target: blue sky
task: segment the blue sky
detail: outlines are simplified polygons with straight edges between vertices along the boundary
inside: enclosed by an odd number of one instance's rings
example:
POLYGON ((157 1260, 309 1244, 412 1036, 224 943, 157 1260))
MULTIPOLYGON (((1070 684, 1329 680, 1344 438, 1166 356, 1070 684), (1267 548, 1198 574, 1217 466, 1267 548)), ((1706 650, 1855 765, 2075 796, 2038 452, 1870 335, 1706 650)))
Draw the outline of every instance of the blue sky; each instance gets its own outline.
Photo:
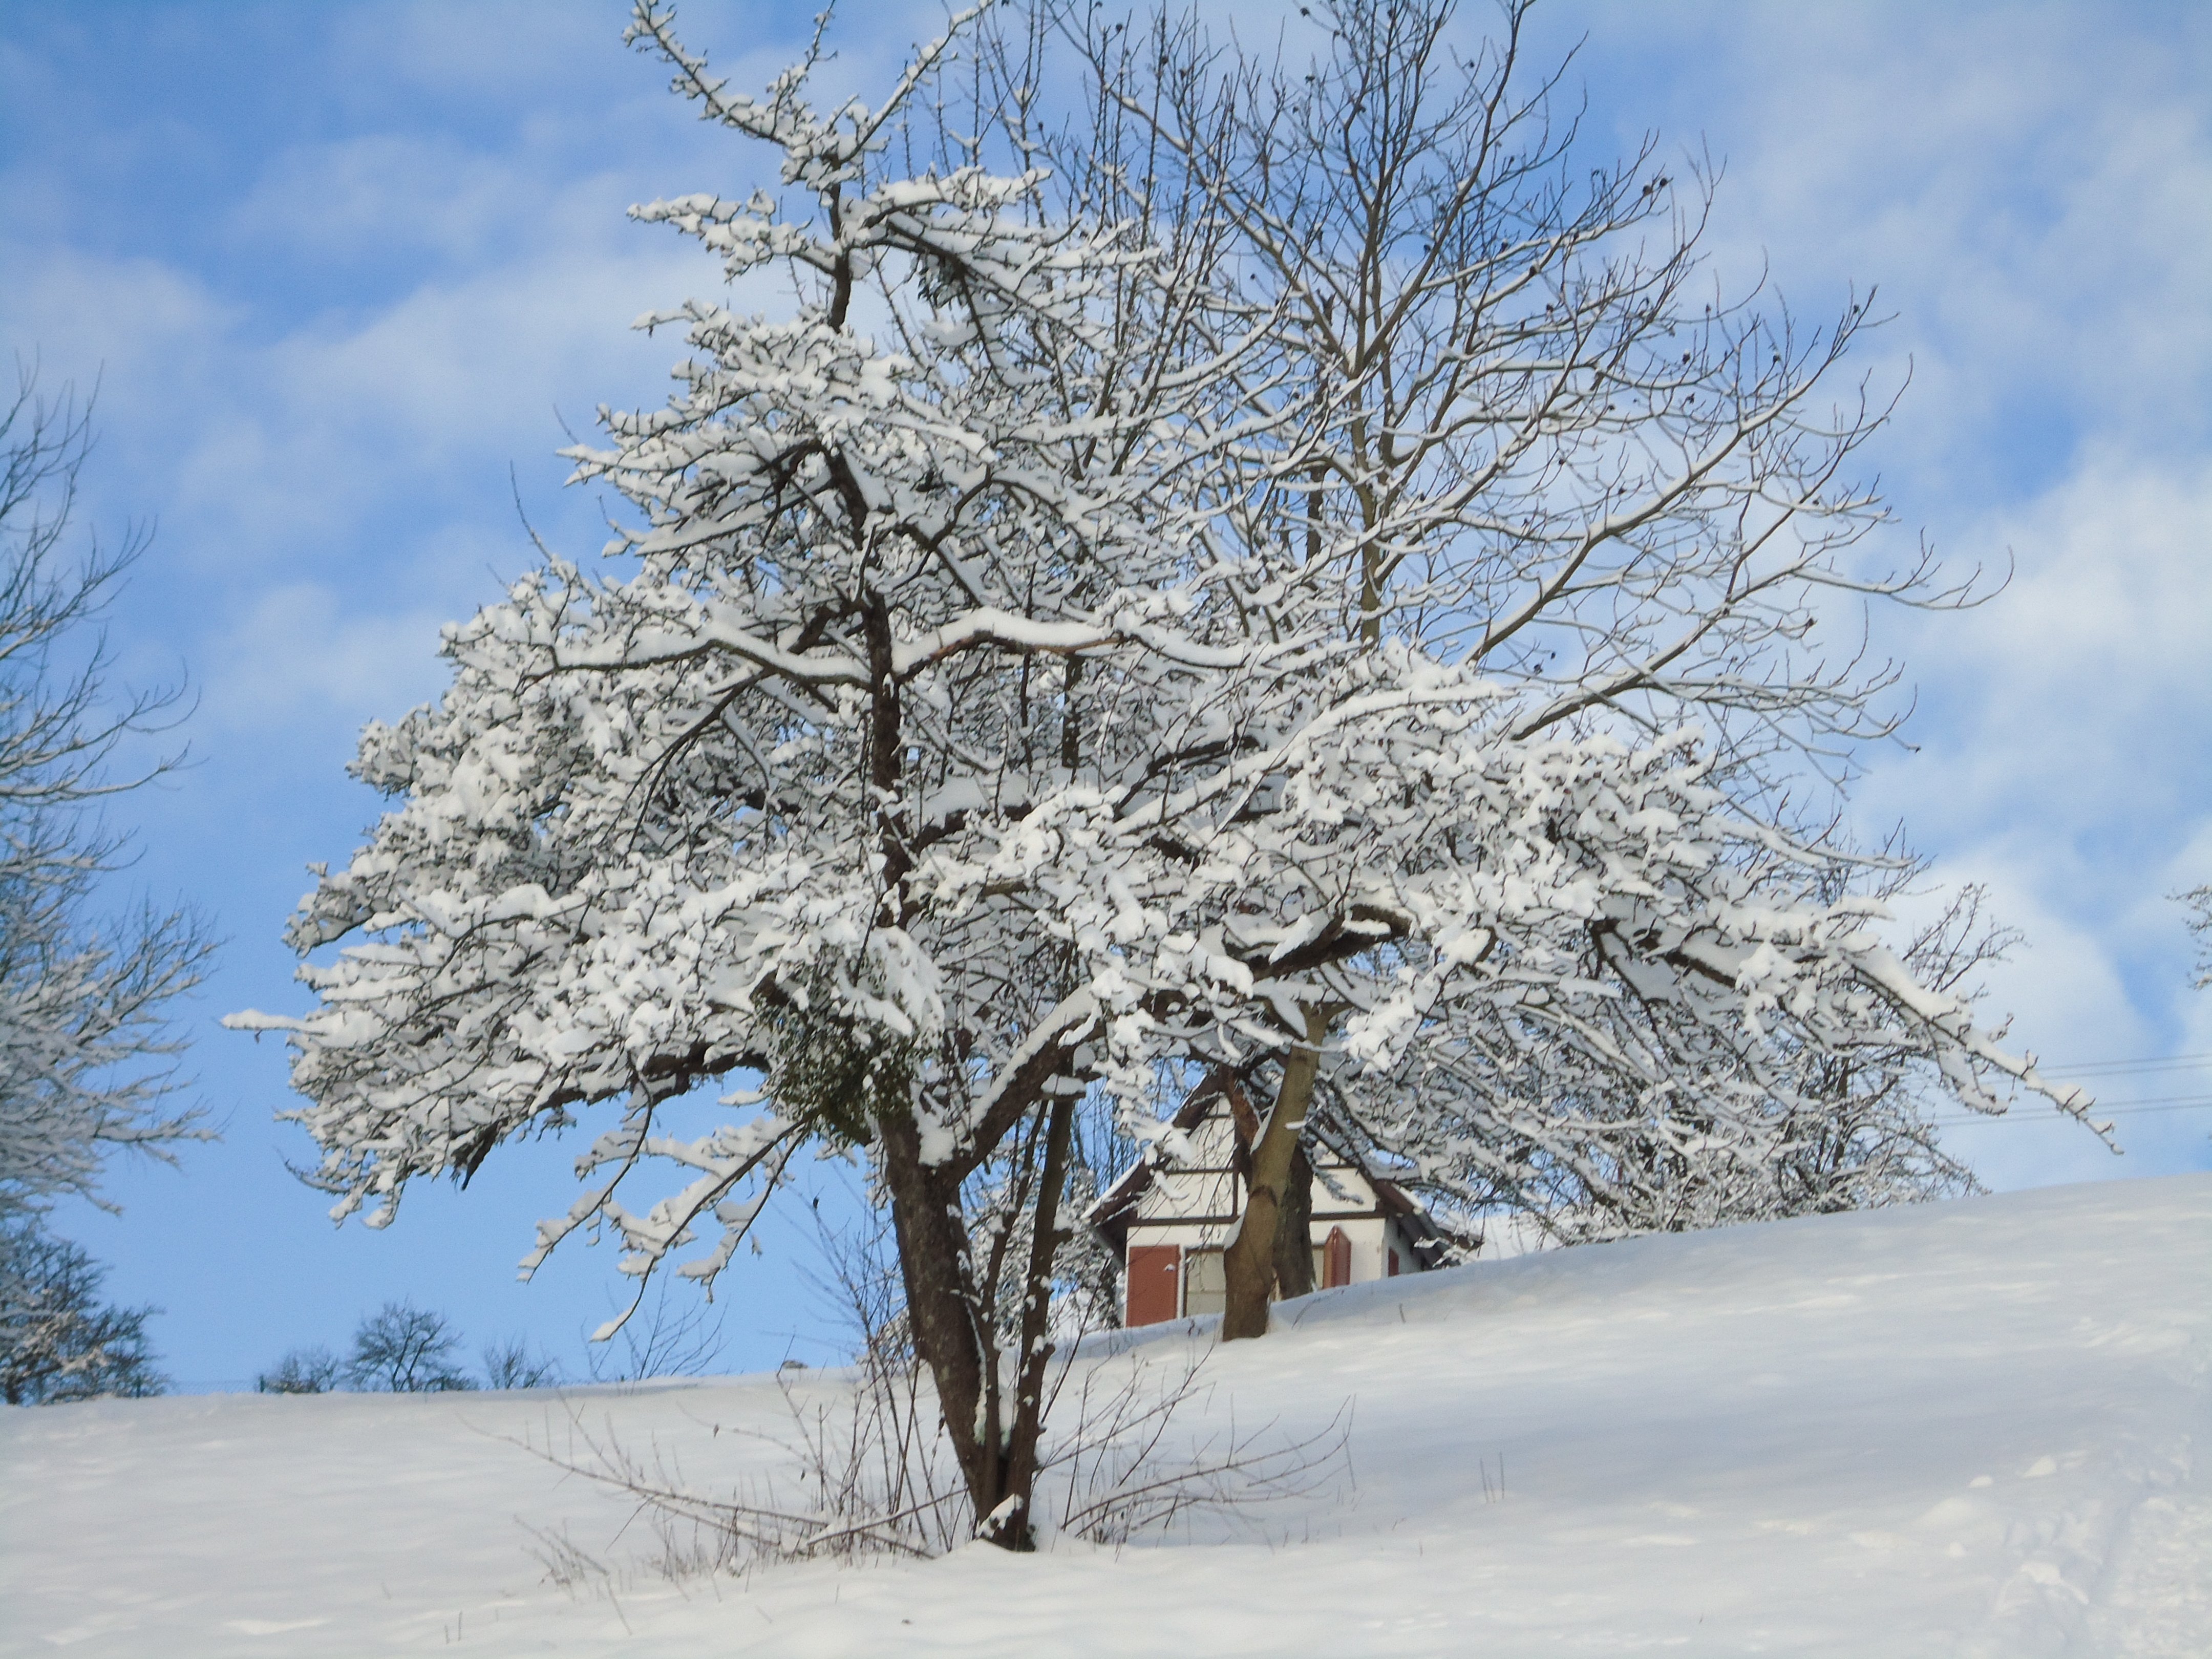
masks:
MULTIPOLYGON (((166 1307, 156 1340, 186 1385, 234 1386, 299 1341, 341 1342, 362 1313, 397 1295, 446 1309, 477 1340, 526 1334, 574 1367, 614 1287, 611 1255, 579 1250, 521 1286, 512 1275, 536 1217, 566 1207, 572 1146, 546 1143, 493 1160, 468 1194, 423 1188, 387 1232, 330 1227, 322 1199, 286 1173, 311 1148, 270 1115, 287 1101, 282 1049, 216 1030, 222 1012, 300 1006, 278 932, 314 860, 345 857, 376 808, 343 774, 358 726, 437 694, 436 627, 470 612, 532 557, 516 501, 551 546, 585 554, 599 544, 598 503, 561 488, 563 425, 586 431, 596 404, 657 402, 672 348, 627 332, 632 317, 719 283, 675 238, 626 222, 632 201, 751 184, 758 161, 667 94, 654 64, 620 49, 620 3, 139 4, 0 7, 0 343, 40 359, 47 386, 99 382, 101 438, 82 507, 87 527, 155 520, 159 535, 112 624, 128 678, 192 682, 191 769, 118 808, 143 850, 127 884, 192 899, 228 940, 217 975, 188 1013, 200 1091, 226 1133, 172 1170, 117 1165, 119 1219, 72 1206, 59 1224, 113 1266, 112 1291, 166 1307)), ((1966 616, 1876 616, 1874 645, 1901 659, 1918 702, 1904 745, 1869 754, 1855 815, 1869 834, 1901 820, 1944 882, 1982 881, 2027 945, 1990 981, 1990 1007, 2053 1065, 2212 1054, 2212 993, 2193 993, 2177 889, 2212 875, 2212 15, 2200 7, 1559 3, 1539 15, 1540 51, 1579 50, 1594 143, 1706 147, 1727 165, 1711 247, 1724 283, 1759 273, 1814 318, 1857 283, 1895 315, 1861 360, 1878 387, 1911 383, 1873 456, 1898 515, 1900 553, 1923 532, 1950 565, 2015 570, 2005 592, 1966 616)), ((2212 1167, 2212 1109, 2123 1115, 2121 1159, 2057 1122, 2008 1121, 1957 1141, 2000 1188, 2212 1167)), ((820 1354, 829 1321, 803 1282, 804 1229, 787 1224, 726 1287, 730 1364, 820 1354)), ((692 3, 684 26, 741 84, 764 81, 791 56, 812 7, 692 3)), ((866 94, 942 13, 925 5, 848 5, 830 79, 866 94)), ((2212 1097, 2212 1069, 2191 1059, 2094 1079, 2114 1103, 2212 1097)), ((1213 8, 1253 38, 1274 10, 1213 8)))

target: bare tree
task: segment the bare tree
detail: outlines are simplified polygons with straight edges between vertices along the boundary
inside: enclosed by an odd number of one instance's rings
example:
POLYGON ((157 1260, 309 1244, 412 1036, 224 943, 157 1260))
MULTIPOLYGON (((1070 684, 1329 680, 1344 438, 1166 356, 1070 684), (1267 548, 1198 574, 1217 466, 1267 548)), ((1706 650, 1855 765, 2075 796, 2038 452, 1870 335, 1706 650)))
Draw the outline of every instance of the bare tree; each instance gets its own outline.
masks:
MULTIPOLYGON (((444 1316, 403 1304, 390 1304, 360 1324, 349 1355, 343 1359, 321 1344, 289 1350, 275 1367, 256 1376, 257 1392, 285 1395, 314 1395, 350 1389, 389 1392, 446 1392, 471 1390, 478 1385, 453 1363, 461 1338, 444 1316)), ((489 1344, 483 1350, 483 1386, 494 1389, 524 1389, 551 1386, 561 1381, 557 1363, 532 1351, 526 1339, 489 1344)))
POLYGON ((495 1390, 538 1389, 556 1386, 562 1380, 558 1362, 532 1349, 525 1338, 516 1337, 506 1342, 489 1345, 483 1352, 484 1386, 495 1390))
POLYGON ((118 777, 110 765, 127 738, 166 729, 181 710, 176 691, 114 694, 98 617, 147 544, 144 532, 129 532, 117 546, 70 552, 78 481, 92 441, 88 406, 40 397, 33 369, 21 368, 15 400, 0 413, 0 1216, 39 1210, 62 1194, 98 1199, 102 1157, 119 1146, 164 1157, 180 1140, 205 1136, 196 1112, 170 1107, 181 1083, 173 1064, 184 1044, 167 1021, 170 1006, 202 980, 213 945, 190 911, 149 906, 102 915, 96 890, 119 866, 125 846, 96 816, 101 799, 151 781, 173 763, 160 761, 118 777))
POLYGON ((460 1345, 460 1335, 444 1316, 401 1302, 390 1303, 361 1322, 343 1372, 352 1387, 371 1391, 400 1393, 447 1392, 474 1389, 477 1383, 454 1364, 452 1357, 460 1345))
POLYGON ((345 1364, 325 1346, 313 1345, 289 1351, 274 1368, 256 1376, 257 1392, 283 1395, 317 1395, 339 1389, 345 1377, 345 1364))

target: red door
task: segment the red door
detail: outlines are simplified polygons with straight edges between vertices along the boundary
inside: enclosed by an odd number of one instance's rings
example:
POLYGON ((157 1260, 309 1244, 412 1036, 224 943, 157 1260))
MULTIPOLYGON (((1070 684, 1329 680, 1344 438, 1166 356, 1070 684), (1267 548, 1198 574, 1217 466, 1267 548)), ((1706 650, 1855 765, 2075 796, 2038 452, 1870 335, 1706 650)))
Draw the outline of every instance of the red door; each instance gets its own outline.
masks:
POLYGON ((1126 1324, 1132 1328, 1173 1320, 1180 1316, 1181 1249, 1176 1245, 1132 1245, 1127 1251, 1126 1297, 1126 1324))
POLYGON ((1340 1227, 1332 1227, 1325 1243, 1324 1288, 1331 1288, 1351 1284, 1352 1250, 1349 1239, 1340 1227))

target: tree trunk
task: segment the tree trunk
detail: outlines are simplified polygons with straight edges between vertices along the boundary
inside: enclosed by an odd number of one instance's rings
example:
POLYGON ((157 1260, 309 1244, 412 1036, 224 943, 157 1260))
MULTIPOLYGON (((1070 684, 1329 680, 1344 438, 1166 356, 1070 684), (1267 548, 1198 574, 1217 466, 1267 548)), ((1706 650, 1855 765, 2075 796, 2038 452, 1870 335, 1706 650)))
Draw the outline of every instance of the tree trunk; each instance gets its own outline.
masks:
POLYGON ((890 1196, 906 1304, 917 1356, 932 1373, 943 1419, 979 1522, 1001 1501, 1002 1444, 986 1397, 987 1378, 995 1368, 996 1356, 986 1322, 980 1321, 967 1235, 960 1224, 957 1184, 949 1193, 939 1172, 921 1160, 919 1129, 911 1115, 890 1110, 878 1117, 881 1166, 890 1196))
POLYGON ((977 1537, 1012 1551, 1029 1551, 1036 1545, 1031 1510, 1052 1345, 1048 1340, 1052 1264, 1065 1235, 1059 1224, 1070 1160, 1077 1095, 1054 1095, 1046 1120, 1042 1166, 1033 1200, 1034 1231, 1024 1273, 1024 1298, 1012 1368, 1013 1400, 1003 1398, 1001 1360, 991 1310, 984 1304, 958 1200, 959 1183, 954 1172, 923 1163, 918 1129, 910 1114, 886 1113, 877 1119, 881 1164, 890 1197, 915 1354, 930 1370, 945 1425, 972 1506, 977 1537))
POLYGON ((1044 1164, 1036 1198, 1030 1253, 1026 1272, 1015 1389, 997 1510, 978 1513, 978 1536, 1012 1551, 1034 1549, 1031 1504, 1036 1474, 1048 1366, 1055 1349, 1048 1339, 1053 1264, 1060 1244, 1067 1237, 1058 1227, 1060 1203, 1064 1193, 1072 1142, 1077 1097, 1064 1093, 1054 1097, 1048 1124, 1044 1164))
POLYGON ((1314 1171, 1303 1140, 1294 1146, 1287 1182, 1278 1212, 1273 1255, 1276 1297, 1284 1300, 1307 1294, 1316 1288, 1311 1246, 1311 1222, 1314 1171))
POLYGON ((1294 1163, 1318 1067, 1320 1048, 1331 1020, 1327 1009, 1308 1009, 1306 1041, 1293 1045, 1285 1060, 1277 1100, 1252 1147, 1246 1206, 1224 1253, 1226 1300, 1221 1334, 1224 1340, 1263 1336, 1267 1330, 1270 1295, 1276 1284, 1279 1232, 1290 1193, 1294 1163))

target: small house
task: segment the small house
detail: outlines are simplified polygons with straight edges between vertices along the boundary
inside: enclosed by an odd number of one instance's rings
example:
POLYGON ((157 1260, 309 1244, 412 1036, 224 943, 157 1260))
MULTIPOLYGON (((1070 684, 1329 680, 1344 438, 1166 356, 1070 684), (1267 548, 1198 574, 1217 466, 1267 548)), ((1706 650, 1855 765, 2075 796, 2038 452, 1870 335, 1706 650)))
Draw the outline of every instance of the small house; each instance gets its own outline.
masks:
MULTIPOLYGON (((1241 1215, 1249 1146, 1258 1132, 1257 1116, 1241 1094, 1206 1093, 1195 1096, 1174 1121, 1181 1133, 1173 1156, 1159 1146, 1108 1190, 1091 1212, 1091 1224, 1121 1255, 1125 1271, 1125 1324, 1133 1327, 1223 1311, 1226 1301, 1223 1249, 1241 1215)), ((1308 1146, 1314 1166, 1310 1232, 1315 1287, 1326 1289, 1444 1266, 1450 1243, 1415 1200, 1356 1158, 1317 1142, 1308 1146)))

